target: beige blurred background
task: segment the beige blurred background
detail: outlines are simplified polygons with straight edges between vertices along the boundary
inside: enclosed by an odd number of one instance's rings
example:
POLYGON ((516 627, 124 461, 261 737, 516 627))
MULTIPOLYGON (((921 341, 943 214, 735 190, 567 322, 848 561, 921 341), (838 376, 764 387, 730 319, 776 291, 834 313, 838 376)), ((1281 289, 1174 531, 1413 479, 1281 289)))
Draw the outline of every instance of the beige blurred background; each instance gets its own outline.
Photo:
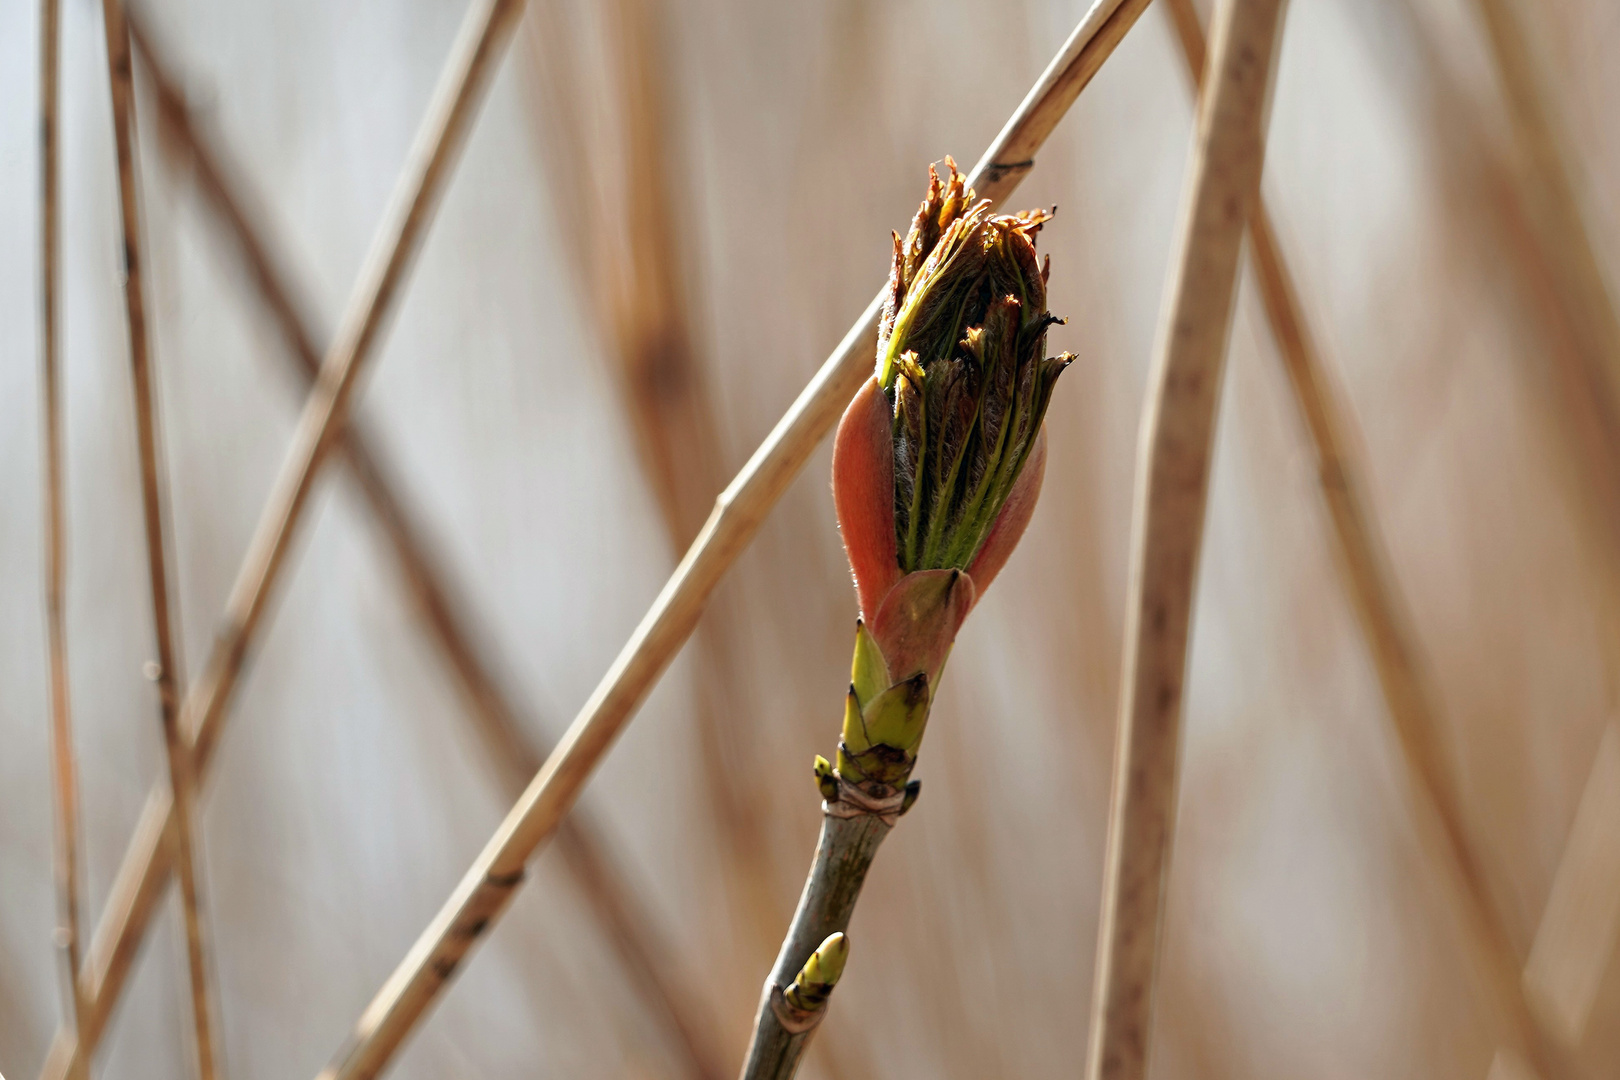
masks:
MULTIPOLYGON (((974 162, 1079 17, 1080 0, 790 3, 534 0, 502 65, 368 380, 361 407, 536 748, 559 736, 653 598, 708 506, 864 306, 937 158, 974 162)), ((1470 836, 1521 961, 1537 946, 1566 1000, 1579 1076, 1620 1075, 1620 965, 1614 962, 1620 828, 1616 578, 1620 557, 1605 479, 1566 373, 1590 358, 1515 209, 1529 180, 1474 0, 1294 0, 1278 76, 1265 185, 1312 329, 1353 417, 1372 507, 1410 617, 1470 836), (1575 914, 1546 928, 1561 873, 1575 914)), ((1060 207, 1040 242, 1052 258, 1053 347, 1080 355, 1055 394, 1045 495, 1023 547, 962 634, 920 766, 922 801, 883 848, 852 930, 853 960, 804 1074, 822 1080, 1074 1076, 1084 1056, 1119 669, 1136 432, 1189 144, 1192 99, 1169 19, 1154 5, 1071 111, 1014 202, 1060 207)), ((1369 654, 1342 585, 1309 445, 1249 276, 1237 300, 1190 663, 1181 808, 1164 937, 1154 1076, 1486 1079, 1502 1032, 1423 834, 1369 654)), ((512 801, 347 474, 328 469, 230 718, 204 802, 206 882, 228 1077, 314 1076, 471 861, 512 801)), ((821 448, 582 798, 728 1072, 740 1059, 755 1000, 808 862, 819 817, 807 763, 834 743, 854 614, 821 448)), ((460 2, 234 4, 144 0, 137 9, 324 335, 337 323, 463 12, 460 2)), ((85 828, 86 925, 99 914, 148 787, 166 774, 154 691, 140 671, 153 652, 118 261, 116 180, 99 5, 63 3, 63 331, 70 500, 70 665, 85 828)), ((0 7, 0 974, 0 1073, 34 1077, 58 1022, 40 507, 35 4, 0 7)), ((188 671, 199 668, 299 409, 285 344, 183 160, 164 141, 138 64, 149 283, 188 671)), ((688 1067, 552 852, 395 1065, 398 1078, 683 1077, 688 1067)), ((1620 6, 1601 0, 1514 4, 1603 275, 1620 282, 1620 6)), ((193 1069, 178 900, 165 900, 97 1062, 107 1079, 185 1076, 193 1069)))

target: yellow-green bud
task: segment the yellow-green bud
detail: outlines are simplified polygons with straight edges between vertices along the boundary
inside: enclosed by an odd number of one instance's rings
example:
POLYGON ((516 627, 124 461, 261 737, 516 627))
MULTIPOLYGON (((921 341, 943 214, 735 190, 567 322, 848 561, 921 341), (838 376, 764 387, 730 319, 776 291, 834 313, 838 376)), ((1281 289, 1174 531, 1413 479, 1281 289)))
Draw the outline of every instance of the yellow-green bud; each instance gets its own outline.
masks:
POLYGON ((847 960, 849 948, 847 936, 840 931, 828 937, 806 962, 792 984, 784 991, 784 996, 791 1005, 802 1010, 814 1011, 825 1007, 832 990, 841 976, 847 960))
POLYGON ((820 755, 815 755, 813 766, 818 788, 824 799, 830 802, 838 798, 839 790, 837 781, 833 774, 832 764, 824 757, 820 755))

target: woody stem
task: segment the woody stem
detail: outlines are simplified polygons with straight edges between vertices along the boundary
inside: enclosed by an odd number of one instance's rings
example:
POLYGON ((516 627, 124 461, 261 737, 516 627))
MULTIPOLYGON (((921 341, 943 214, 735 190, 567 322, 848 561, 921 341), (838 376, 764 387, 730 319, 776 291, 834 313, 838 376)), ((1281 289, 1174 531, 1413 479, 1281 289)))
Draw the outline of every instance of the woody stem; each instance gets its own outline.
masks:
POLYGON ((892 826, 873 814, 842 818, 825 813, 812 865, 802 894, 777 959, 763 989, 749 1049, 739 1080, 791 1080, 815 1028, 793 1033, 784 1027, 772 1004, 773 990, 785 991, 817 947, 833 933, 846 931, 873 857, 892 826))

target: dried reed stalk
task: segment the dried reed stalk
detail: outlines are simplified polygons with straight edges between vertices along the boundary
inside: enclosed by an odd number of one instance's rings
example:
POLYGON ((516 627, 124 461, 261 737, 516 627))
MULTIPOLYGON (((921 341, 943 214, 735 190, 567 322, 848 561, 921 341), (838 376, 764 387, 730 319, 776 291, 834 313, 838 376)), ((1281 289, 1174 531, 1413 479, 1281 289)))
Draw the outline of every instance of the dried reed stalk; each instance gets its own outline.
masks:
MULTIPOLYGON (((361 1017, 349 1043, 320 1076, 329 1080, 352 1080, 378 1076, 472 948, 504 910, 523 879, 527 861, 552 833, 627 720, 691 633, 706 600, 867 375, 882 295, 873 301, 732 483, 722 492, 704 528, 558 746, 443 907, 361 1017)), ((974 170, 969 181, 983 197, 999 202, 1016 188, 1050 131, 1146 6, 1146 0, 1097 0, 974 170)))
POLYGON ((1522 197, 1541 242, 1556 289, 1571 312, 1590 391, 1604 395, 1609 437, 1620 455, 1620 319, 1584 220, 1571 172, 1568 144, 1561 122, 1542 87, 1530 46, 1511 0, 1473 0, 1484 28, 1507 107, 1507 114, 1522 161, 1521 176, 1522 197))
POLYGON ((211 1015, 206 923, 198 871, 200 841, 197 832, 195 777, 191 749, 180 728, 180 677, 178 613, 173 609, 167 557, 173 531, 164 501, 160 421, 157 413, 144 294, 144 245, 139 214, 135 153, 135 105, 129 36, 121 0, 103 0, 103 15, 110 80, 123 238, 125 305, 134 396, 145 537, 157 656, 155 675, 174 812, 174 859, 180 885, 198 1069, 201 1080, 212 1080, 217 1075, 215 1021, 211 1015))
MULTIPOLYGON (((1481 863, 1468 836, 1458 794, 1443 761, 1438 718, 1420 668, 1412 625, 1389 567, 1390 560, 1364 494, 1363 467, 1353 457, 1344 408, 1302 314, 1297 288, 1282 255, 1263 194, 1249 217, 1249 242, 1261 297, 1289 384, 1316 457, 1318 476, 1332 526, 1343 583, 1363 633, 1410 779, 1416 812, 1430 823, 1419 830, 1464 914, 1505 1016, 1538 1047, 1546 1042, 1526 1004, 1511 939, 1491 899, 1481 863)), ((1206 56, 1203 32, 1192 0, 1169 0, 1169 12, 1195 88, 1201 83, 1206 56)), ((1533 1049, 1536 1060, 1551 1060, 1551 1052, 1533 1049)))
MULTIPOLYGON (((509 798, 516 798, 543 760, 516 708, 473 643, 464 595, 452 586, 423 530, 411 516, 361 419, 355 416, 340 433, 338 448, 392 554, 404 589, 426 633, 445 658, 485 752, 509 798)), ((720 1060, 708 1022, 694 1009, 693 996, 680 982, 669 958, 671 951, 634 897, 624 873, 588 816, 580 813, 566 822, 558 837, 564 863, 633 987, 651 1014, 663 1019, 691 1077, 717 1077, 720 1060)), ((286 354, 306 391, 318 374, 322 352, 314 343, 319 336, 298 300, 288 272, 280 265, 248 207, 257 203, 239 191, 239 182, 202 129, 168 65, 137 20, 130 19, 131 34, 154 92, 165 137, 162 144, 189 170, 206 201, 230 235, 253 283, 289 346, 286 354)))
POLYGON ((45 602, 49 664, 50 725, 55 826, 53 850, 58 923, 54 934, 66 1021, 80 1026, 86 1005, 77 980, 80 963, 79 839, 80 835, 78 777, 72 730, 65 601, 67 558, 63 416, 57 306, 60 237, 58 155, 60 8, 58 0, 42 0, 40 8, 41 296, 40 363, 45 499, 44 504, 45 602))
POLYGON ((1139 454, 1120 709, 1087 1072, 1091 1080, 1141 1080, 1146 1074, 1164 890, 1174 828, 1186 659, 1218 404, 1245 223, 1257 198, 1263 159, 1266 109, 1281 33, 1283 0, 1225 0, 1218 10, 1210 73, 1199 103, 1197 139, 1144 415, 1139 454))
POLYGON ((192 738, 203 756, 210 754, 229 701, 317 475, 347 418, 350 398, 400 294, 499 56, 522 8, 522 0, 475 0, 464 21, 333 343, 306 404, 288 452, 227 603, 223 631, 184 710, 192 738))
MULTIPOLYGON (((230 596, 221 631, 202 674, 188 695, 180 716, 199 774, 205 773, 233 691, 318 472, 346 420, 351 395, 408 274, 497 59, 522 9, 522 0, 475 0, 465 18, 334 342, 306 404, 287 455, 230 596)), ((94 1047, 131 966, 141 933, 163 886, 173 805, 164 792, 154 792, 148 799, 92 946, 89 976, 95 992, 80 1034, 94 1047)), ((45 1065, 46 1078, 73 1071, 84 1052, 72 1036, 60 1032, 45 1065)))
POLYGON ((1564 1045, 1580 1046, 1605 976, 1620 939, 1620 806, 1620 727, 1612 720, 1604 727, 1546 902, 1524 970, 1524 986, 1538 1004, 1536 1012, 1555 1026, 1564 1045))
MULTIPOLYGON (((1430 98, 1430 133, 1442 149, 1437 158, 1451 184, 1469 195, 1476 215, 1510 256, 1504 259, 1493 249, 1491 260, 1511 272, 1528 300, 1549 348, 1535 352, 1533 366, 1538 374, 1550 367, 1567 421, 1556 426, 1560 445, 1579 485, 1572 503, 1588 522, 1610 538, 1608 551, 1620 551, 1620 401, 1614 400, 1600 376, 1608 364, 1602 348, 1594 345, 1602 335, 1582 326, 1590 318, 1599 324, 1606 319, 1601 310, 1591 317, 1581 304, 1581 295, 1563 290, 1556 264, 1563 258, 1556 240, 1539 222, 1546 216, 1535 211, 1527 171, 1509 158, 1486 131, 1483 117, 1445 61, 1441 45, 1408 0, 1390 1, 1383 7, 1403 24, 1417 57, 1404 70, 1421 72, 1430 98)), ((1612 603, 1620 603, 1620 563, 1608 558, 1600 563, 1602 584, 1612 603)))
MULTIPOLYGON (((1475 6, 1486 33, 1520 159, 1517 169, 1495 159, 1482 132, 1468 130, 1466 137, 1493 189, 1491 203, 1508 238, 1522 256, 1513 263, 1551 324, 1554 338, 1565 338, 1572 347, 1551 349, 1569 409, 1578 457, 1610 537, 1620 534, 1620 345, 1620 321, 1583 218, 1570 171, 1567 143, 1559 120, 1542 87, 1522 25, 1508 0, 1476 0, 1475 6)), ((1548 1027, 1559 1011, 1534 1008, 1539 980, 1517 969, 1512 941, 1501 916, 1487 903, 1475 920, 1499 942, 1489 971, 1512 1028, 1508 1042, 1543 1079, 1580 1075, 1569 1049, 1548 1027)), ((1613 559, 1605 561, 1602 583, 1613 600, 1620 583, 1613 559)))

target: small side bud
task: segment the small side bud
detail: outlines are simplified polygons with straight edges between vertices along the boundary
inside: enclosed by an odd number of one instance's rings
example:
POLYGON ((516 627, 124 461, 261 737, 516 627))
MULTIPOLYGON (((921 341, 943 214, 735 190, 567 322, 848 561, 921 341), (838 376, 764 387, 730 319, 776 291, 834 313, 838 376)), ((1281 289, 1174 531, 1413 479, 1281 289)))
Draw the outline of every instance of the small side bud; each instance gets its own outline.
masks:
POLYGON ((808 960, 791 985, 784 991, 784 996, 793 1007, 808 1011, 815 1011, 825 1007, 832 990, 841 976, 847 961, 849 949, 847 936, 841 932, 830 935, 808 960))
POLYGON ((902 801, 899 811, 900 816, 905 815, 915 803, 920 793, 921 780, 909 780, 905 787, 902 801))
POLYGON ((839 794, 839 790, 837 781, 833 774, 832 764, 826 758, 820 755, 815 755, 813 766, 818 788, 823 798, 829 802, 836 801, 839 794))

